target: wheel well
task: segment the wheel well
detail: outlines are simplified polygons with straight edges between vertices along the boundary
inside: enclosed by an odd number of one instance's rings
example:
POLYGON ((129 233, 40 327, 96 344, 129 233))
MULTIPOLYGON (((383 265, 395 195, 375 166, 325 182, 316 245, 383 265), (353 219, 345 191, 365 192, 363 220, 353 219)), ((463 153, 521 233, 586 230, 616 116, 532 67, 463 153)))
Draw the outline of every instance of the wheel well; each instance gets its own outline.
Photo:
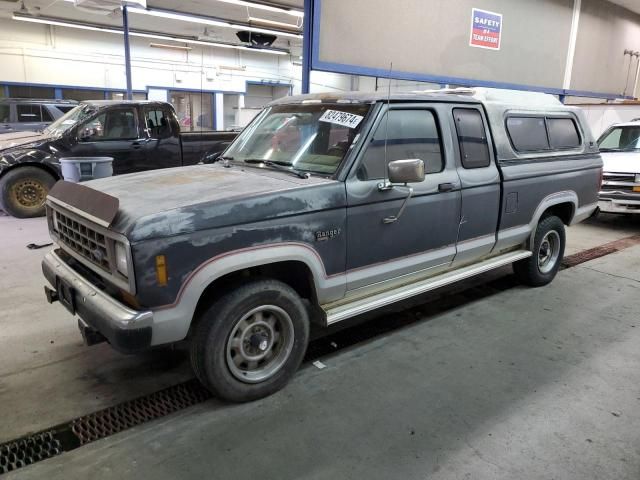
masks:
POLYGON ((199 299, 194 315, 194 321, 198 318, 199 314, 216 300, 240 285, 249 278, 266 278, 278 280, 288 285, 296 291, 300 297, 309 301, 313 304, 317 303, 314 280, 311 271, 307 265, 300 261, 283 261, 247 268, 227 274, 215 280, 205 288, 199 299))
POLYGON ((55 180, 59 180, 61 177, 58 172, 54 169, 42 163, 34 162, 23 162, 10 166, 0 173, 0 178, 6 174, 10 171, 12 171, 21 167, 33 167, 38 168, 50 174, 55 180))
POLYGON ((565 202, 550 207, 542 214, 541 219, 548 216, 556 216, 562 220, 565 225, 569 225, 573 217, 575 208, 572 202, 565 202))

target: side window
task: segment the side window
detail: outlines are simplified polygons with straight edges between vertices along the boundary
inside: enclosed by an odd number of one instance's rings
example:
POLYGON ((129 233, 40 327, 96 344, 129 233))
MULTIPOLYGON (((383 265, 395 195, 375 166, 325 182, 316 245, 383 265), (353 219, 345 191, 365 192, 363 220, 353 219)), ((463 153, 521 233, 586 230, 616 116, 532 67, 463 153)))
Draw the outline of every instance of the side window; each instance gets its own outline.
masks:
POLYGON ((138 136, 135 118, 135 111, 132 109, 117 109, 107 111, 90 120, 83 126, 84 130, 88 135, 85 140, 91 141, 112 140, 134 139, 138 136))
POLYGON ((53 121, 53 117, 49 111, 49 107, 43 105, 42 108, 42 118, 44 122, 51 122, 53 121))
POLYGON ((41 122, 42 120, 40 105, 24 104, 17 104, 16 107, 17 112, 18 122, 41 122))
POLYGON ((563 148, 575 148, 581 146, 581 142, 574 119, 568 118, 547 118, 547 125, 549 137, 549 141, 552 148, 562 149, 563 148))
POLYGON ((6 123, 10 122, 10 105, 6 104, 2 105, 0 105, 0 123, 6 123))
POLYGON ((425 162, 425 173, 433 173, 441 171, 444 166, 441 144, 434 114, 428 110, 415 110, 392 110, 385 115, 380 122, 368 147, 358 171, 358 178, 362 180, 375 179, 382 179, 385 175, 385 139, 387 147, 387 162, 404 159, 420 159, 425 162))
POLYGON ((517 151, 533 151, 548 150, 549 146, 544 117, 519 117, 514 116, 508 117, 506 122, 508 134, 514 147, 517 151))
POLYGON ((167 138, 172 136, 172 132, 170 119, 170 115, 162 109, 145 109, 145 117, 146 127, 150 137, 157 139, 167 138))
POLYGON ((462 164, 465 169, 483 168, 490 165, 490 158, 489 147, 487 141, 485 128, 481 113, 475 109, 467 109, 455 108, 453 112, 457 133, 460 150, 462 164))

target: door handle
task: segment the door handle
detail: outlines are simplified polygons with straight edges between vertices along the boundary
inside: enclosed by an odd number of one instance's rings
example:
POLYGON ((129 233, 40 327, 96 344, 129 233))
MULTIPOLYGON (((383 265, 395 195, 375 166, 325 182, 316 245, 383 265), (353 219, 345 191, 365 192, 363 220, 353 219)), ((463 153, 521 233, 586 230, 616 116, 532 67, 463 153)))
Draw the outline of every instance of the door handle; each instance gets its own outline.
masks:
POLYGON ((142 147, 141 143, 137 141, 135 143, 134 141, 131 145, 134 149, 138 149, 142 147))
POLYGON ((454 190, 455 186, 455 184, 451 183, 443 183, 438 185, 438 191, 441 192, 446 192, 454 190))

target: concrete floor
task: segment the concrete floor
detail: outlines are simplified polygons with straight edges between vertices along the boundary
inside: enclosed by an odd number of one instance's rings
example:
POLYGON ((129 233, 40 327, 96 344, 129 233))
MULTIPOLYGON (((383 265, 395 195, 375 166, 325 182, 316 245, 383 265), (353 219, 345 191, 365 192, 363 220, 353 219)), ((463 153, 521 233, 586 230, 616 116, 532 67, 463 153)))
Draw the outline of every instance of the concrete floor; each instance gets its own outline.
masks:
MULTIPOLYGON (((538 289, 515 287, 438 313, 416 301, 403 312, 385 312, 382 316, 411 315, 419 320, 407 326, 322 358, 327 367, 321 371, 307 362, 288 388, 265 400, 243 405, 226 405, 214 400, 6 475, 10 478, 235 478, 321 479, 330 478, 470 478, 640 479, 640 323, 636 313, 640 306, 640 247, 634 247, 561 272, 552 285, 538 289)), ((121 356, 105 345, 83 348, 74 322, 60 306, 50 307, 44 300, 39 262, 46 250, 26 250, 26 243, 48 241, 43 220, 0 219, 0 400, 3 404, 0 426, 0 442, 174 384, 191 376, 183 352, 152 352, 143 356, 121 356)), ((622 217, 605 217, 569 229, 568 254, 640 232, 640 222, 622 217)))

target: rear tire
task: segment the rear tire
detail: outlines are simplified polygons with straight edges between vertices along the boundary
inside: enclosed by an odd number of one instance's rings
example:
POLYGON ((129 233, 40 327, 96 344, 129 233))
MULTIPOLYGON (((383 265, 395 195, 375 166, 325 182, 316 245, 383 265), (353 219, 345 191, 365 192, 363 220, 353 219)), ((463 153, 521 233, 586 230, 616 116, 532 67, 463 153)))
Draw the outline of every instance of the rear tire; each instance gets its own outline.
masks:
POLYGON ((0 207, 8 214, 17 218, 26 218, 39 217, 45 215, 45 203, 47 194, 56 181, 53 176, 41 168, 30 166, 18 166, 6 173, 0 180, 0 207))
POLYGON ((533 253, 531 257, 518 261, 513 263, 513 269, 520 282, 530 286, 537 287, 546 285, 554 279, 561 264, 564 255, 565 245, 565 230, 564 225, 561 219, 555 216, 548 216, 541 219, 536 230, 533 247, 533 253))
POLYGON ((267 396, 283 388, 295 373, 303 359, 309 338, 309 320, 307 311, 301 299, 293 289, 284 283, 273 280, 255 280, 227 293, 210 305, 198 319, 191 342, 191 361, 193 369, 200 382, 216 396, 227 401, 246 402, 267 396))

